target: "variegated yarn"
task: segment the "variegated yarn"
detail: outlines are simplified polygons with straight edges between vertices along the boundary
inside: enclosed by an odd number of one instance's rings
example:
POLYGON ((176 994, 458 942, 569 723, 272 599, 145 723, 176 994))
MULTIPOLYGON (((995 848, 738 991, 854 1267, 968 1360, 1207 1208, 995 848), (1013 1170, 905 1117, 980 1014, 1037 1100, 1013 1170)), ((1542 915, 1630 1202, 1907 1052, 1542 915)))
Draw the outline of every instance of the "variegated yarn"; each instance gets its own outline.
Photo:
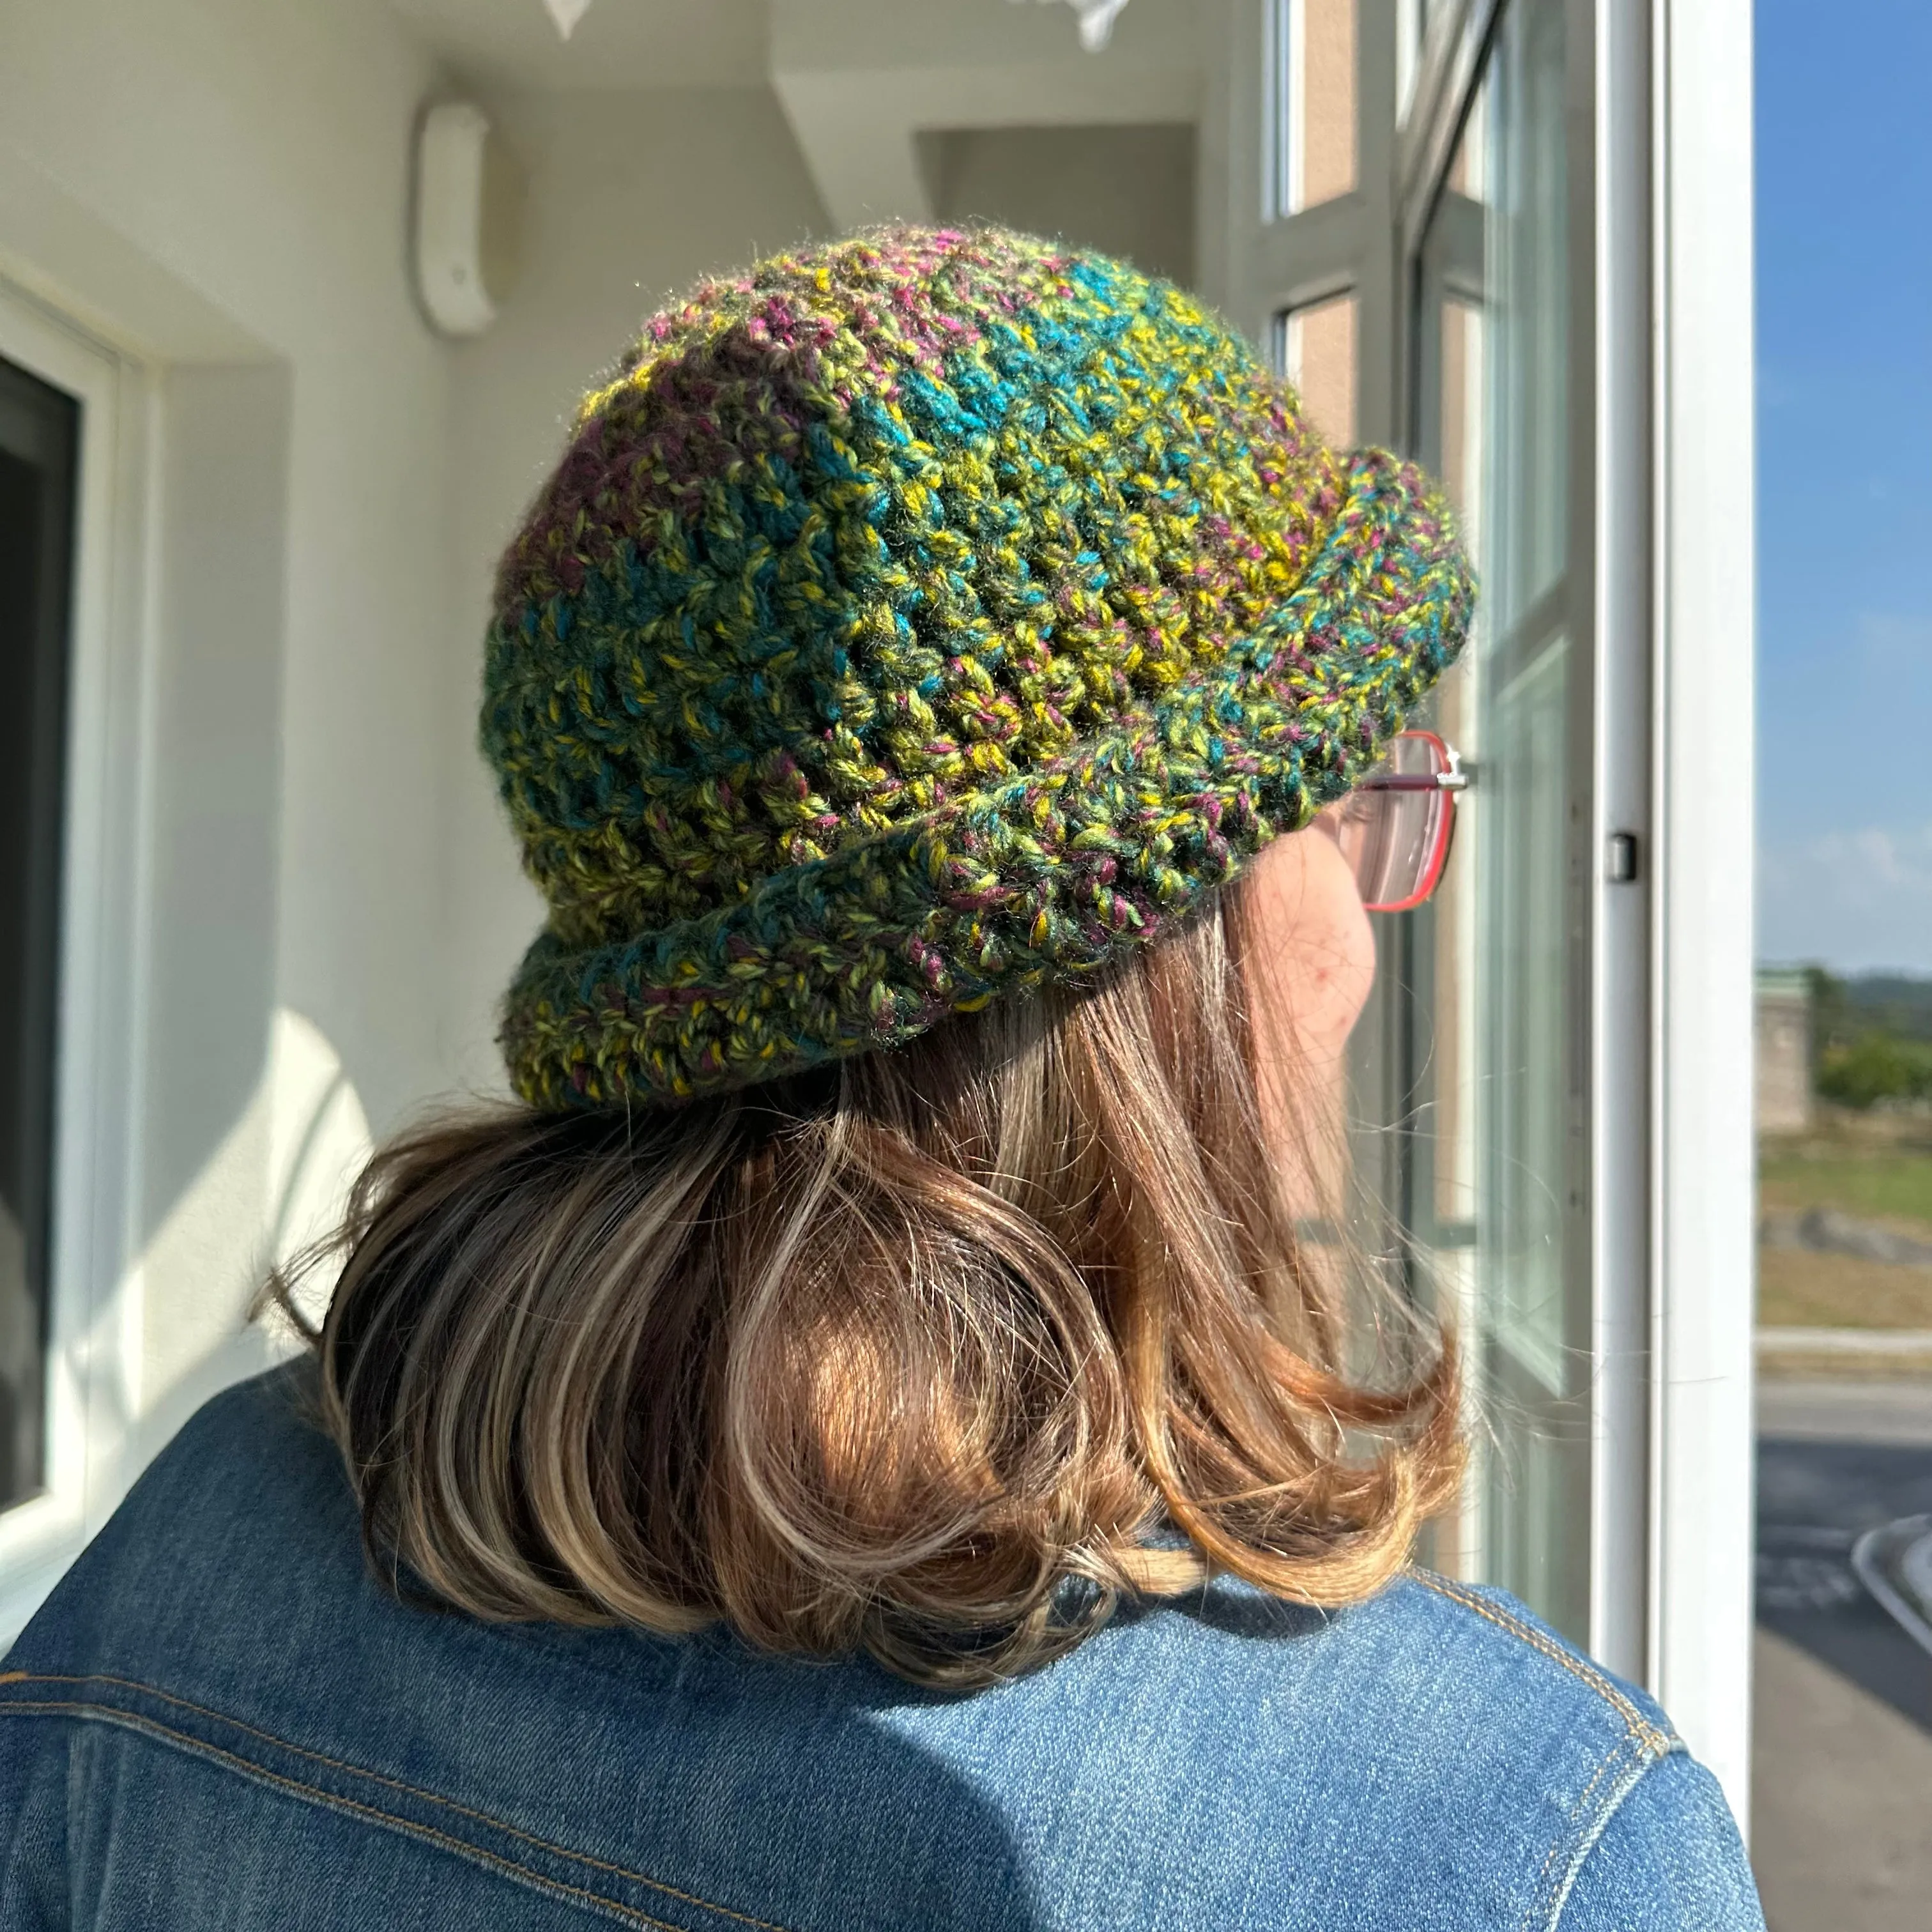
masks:
POLYGON ((1461 646, 1473 591, 1444 505, 1414 470, 1384 453, 1331 453, 1250 349, 1184 292, 1114 261, 1003 232, 911 230, 874 234, 772 260, 652 319, 611 380, 584 399, 568 448, 504 559, 488 649, 482 738, 550 916, 507 996, 502 1041, 516 1087, 546 1108, 646 1103, 753 1082, 896 1041, 1007 992, 1086 974, 1183 916, 1262 846, 1348 788, 1461 646))

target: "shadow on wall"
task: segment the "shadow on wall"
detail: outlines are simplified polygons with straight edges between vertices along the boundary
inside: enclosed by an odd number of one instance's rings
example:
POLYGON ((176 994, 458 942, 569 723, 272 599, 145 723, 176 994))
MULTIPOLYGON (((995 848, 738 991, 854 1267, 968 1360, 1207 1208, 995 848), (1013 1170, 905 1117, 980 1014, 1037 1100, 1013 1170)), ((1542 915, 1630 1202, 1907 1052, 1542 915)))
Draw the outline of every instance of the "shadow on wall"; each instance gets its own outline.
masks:
POLYGON ((175 368, 161 384, 161 466, 157 499, 160 584, 152 658, 146 1017, 136 1246, 142 1325, 135 1382, 139 1456, 143 1460, 182 1418, 164 1390, 208 1387, 219 1351, 231 1342, 267 1176, 266 1095, 272 1076, 281 826, 292 371, 282 362, 242 366, 175 368))
POLYGON ((992 221, 1126 258, 1144 272, 1189 286, 1196 278, 1196 129, 1191 124, 958 129, 922 133, 915 136, 920 166, 935 214, 944 222, 992 221))
POLYGON ((282 762, 291 373, 285 364, 176 370, 164 384, 159 623, 149 674, 154 696, 152 759, 147 1106, 142 1220, 145 1230, 158 1226, 241 1115, 262 1076, 275 994, 282 762))

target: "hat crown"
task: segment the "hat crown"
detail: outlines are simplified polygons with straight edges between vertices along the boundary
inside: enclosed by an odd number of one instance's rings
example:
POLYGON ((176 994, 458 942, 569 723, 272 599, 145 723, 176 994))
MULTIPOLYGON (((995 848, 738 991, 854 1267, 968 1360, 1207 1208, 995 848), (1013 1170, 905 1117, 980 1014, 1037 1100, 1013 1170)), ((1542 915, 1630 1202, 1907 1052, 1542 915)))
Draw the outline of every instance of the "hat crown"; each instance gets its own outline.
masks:
POLYGON ((861 237, 766 262, 652 319, 610 382, 585 398, 567 451, 503 560, 487 652, 483 736, 559 942, 576 947, 618 944, 742 902, 763 881, 1040 770, 1227 652, 1295 590, 1343 504, 1346 467, 1303 423, 1292 392, 1189 296, 1118 262, 996 231, 911 230, 861 237))

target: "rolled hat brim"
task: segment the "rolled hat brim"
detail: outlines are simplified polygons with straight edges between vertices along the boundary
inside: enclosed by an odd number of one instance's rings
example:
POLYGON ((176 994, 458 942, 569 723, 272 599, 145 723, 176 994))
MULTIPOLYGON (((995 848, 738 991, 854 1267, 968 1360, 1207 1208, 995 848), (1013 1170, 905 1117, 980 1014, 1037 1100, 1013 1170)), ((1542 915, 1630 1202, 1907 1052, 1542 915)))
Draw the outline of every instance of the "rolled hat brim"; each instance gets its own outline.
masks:
POLYGON ((957 800, 922 818, 769 877, 732 905, 614 944, 572 949, 548 931, 531 947, 506 998, 502 1040, 514 1086, 531 1105, 556 1110, 609 1106, 647 1094, 672 1102, 753 1083, 910 1039, 951 1012, 972 1011, 1007 993, 1084 978, 1183 920, 1274 837, 1300 826, 1366 771, 1465 640, 1475 591, 1446 505, 1414 469, 1381 452, 1354 457, 1341 512, 1300 584, 1265 623, 1094 738, 1038 769, 957 800))

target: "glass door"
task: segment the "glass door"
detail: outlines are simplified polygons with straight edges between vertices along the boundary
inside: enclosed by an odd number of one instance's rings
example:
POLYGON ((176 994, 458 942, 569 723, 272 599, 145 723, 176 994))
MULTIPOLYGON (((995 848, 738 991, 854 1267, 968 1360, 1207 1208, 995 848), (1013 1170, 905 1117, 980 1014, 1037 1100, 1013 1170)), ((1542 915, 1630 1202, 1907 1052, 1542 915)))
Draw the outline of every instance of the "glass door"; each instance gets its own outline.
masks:
POLYGON ((1450 1313, 1466 1341, 1475 1456, 1460 1520, 1442 1526, 1433 1560, 1510 1588, 1614 1668, 1652 1687, 1742 1810, 1748 1712, 1750 1326, 1749 867, 1751 513, 1748 8, 1739 0, 1654 10, 1577 0, 1443 0, 1407 8, 1392 203, 1398 286, 1393 421, 1456 500, 1482 583, 1472 647, 1436 698, 1436 724, 1469 758, 1462 847, 1436 904, 1390 923, 1380 1010, 1362 1044, 1361 1108, 1381 1156, 1370 1166, 1412 1291, 1450 1313))
POLYGON ((1436 1560, 1506 1586, 1578 1642, 1589 1642, 1591 1322, 1589 1002, 1592 781, 1588 572, 1574 569, 1578 458, 1572 394, 1590 371, 1573 346, 1569 10, 1562 0, 1513 0, 1487 46, 1413 262, 1413 446, 1455 500, 1483 589, 1469 652, 1436 701, 1436 725, 1460 746, 1473 775, 1458 865, 1438 899, 1390 935, 1396 1050, 1386 1054, 1396 1088, 1396 1192, 1417 1290, 1442 1304, 1463 1338, 1477 1463, 1461 1521, 1442 1536, 1436 1560))
POLYGON ((11 362, 0 358, 0 1510, 28 1498, 44 1486, 46 1354, 51 1282, 56 1039, 68 670, 68 628, 80 412, 75 399, 11 362))

